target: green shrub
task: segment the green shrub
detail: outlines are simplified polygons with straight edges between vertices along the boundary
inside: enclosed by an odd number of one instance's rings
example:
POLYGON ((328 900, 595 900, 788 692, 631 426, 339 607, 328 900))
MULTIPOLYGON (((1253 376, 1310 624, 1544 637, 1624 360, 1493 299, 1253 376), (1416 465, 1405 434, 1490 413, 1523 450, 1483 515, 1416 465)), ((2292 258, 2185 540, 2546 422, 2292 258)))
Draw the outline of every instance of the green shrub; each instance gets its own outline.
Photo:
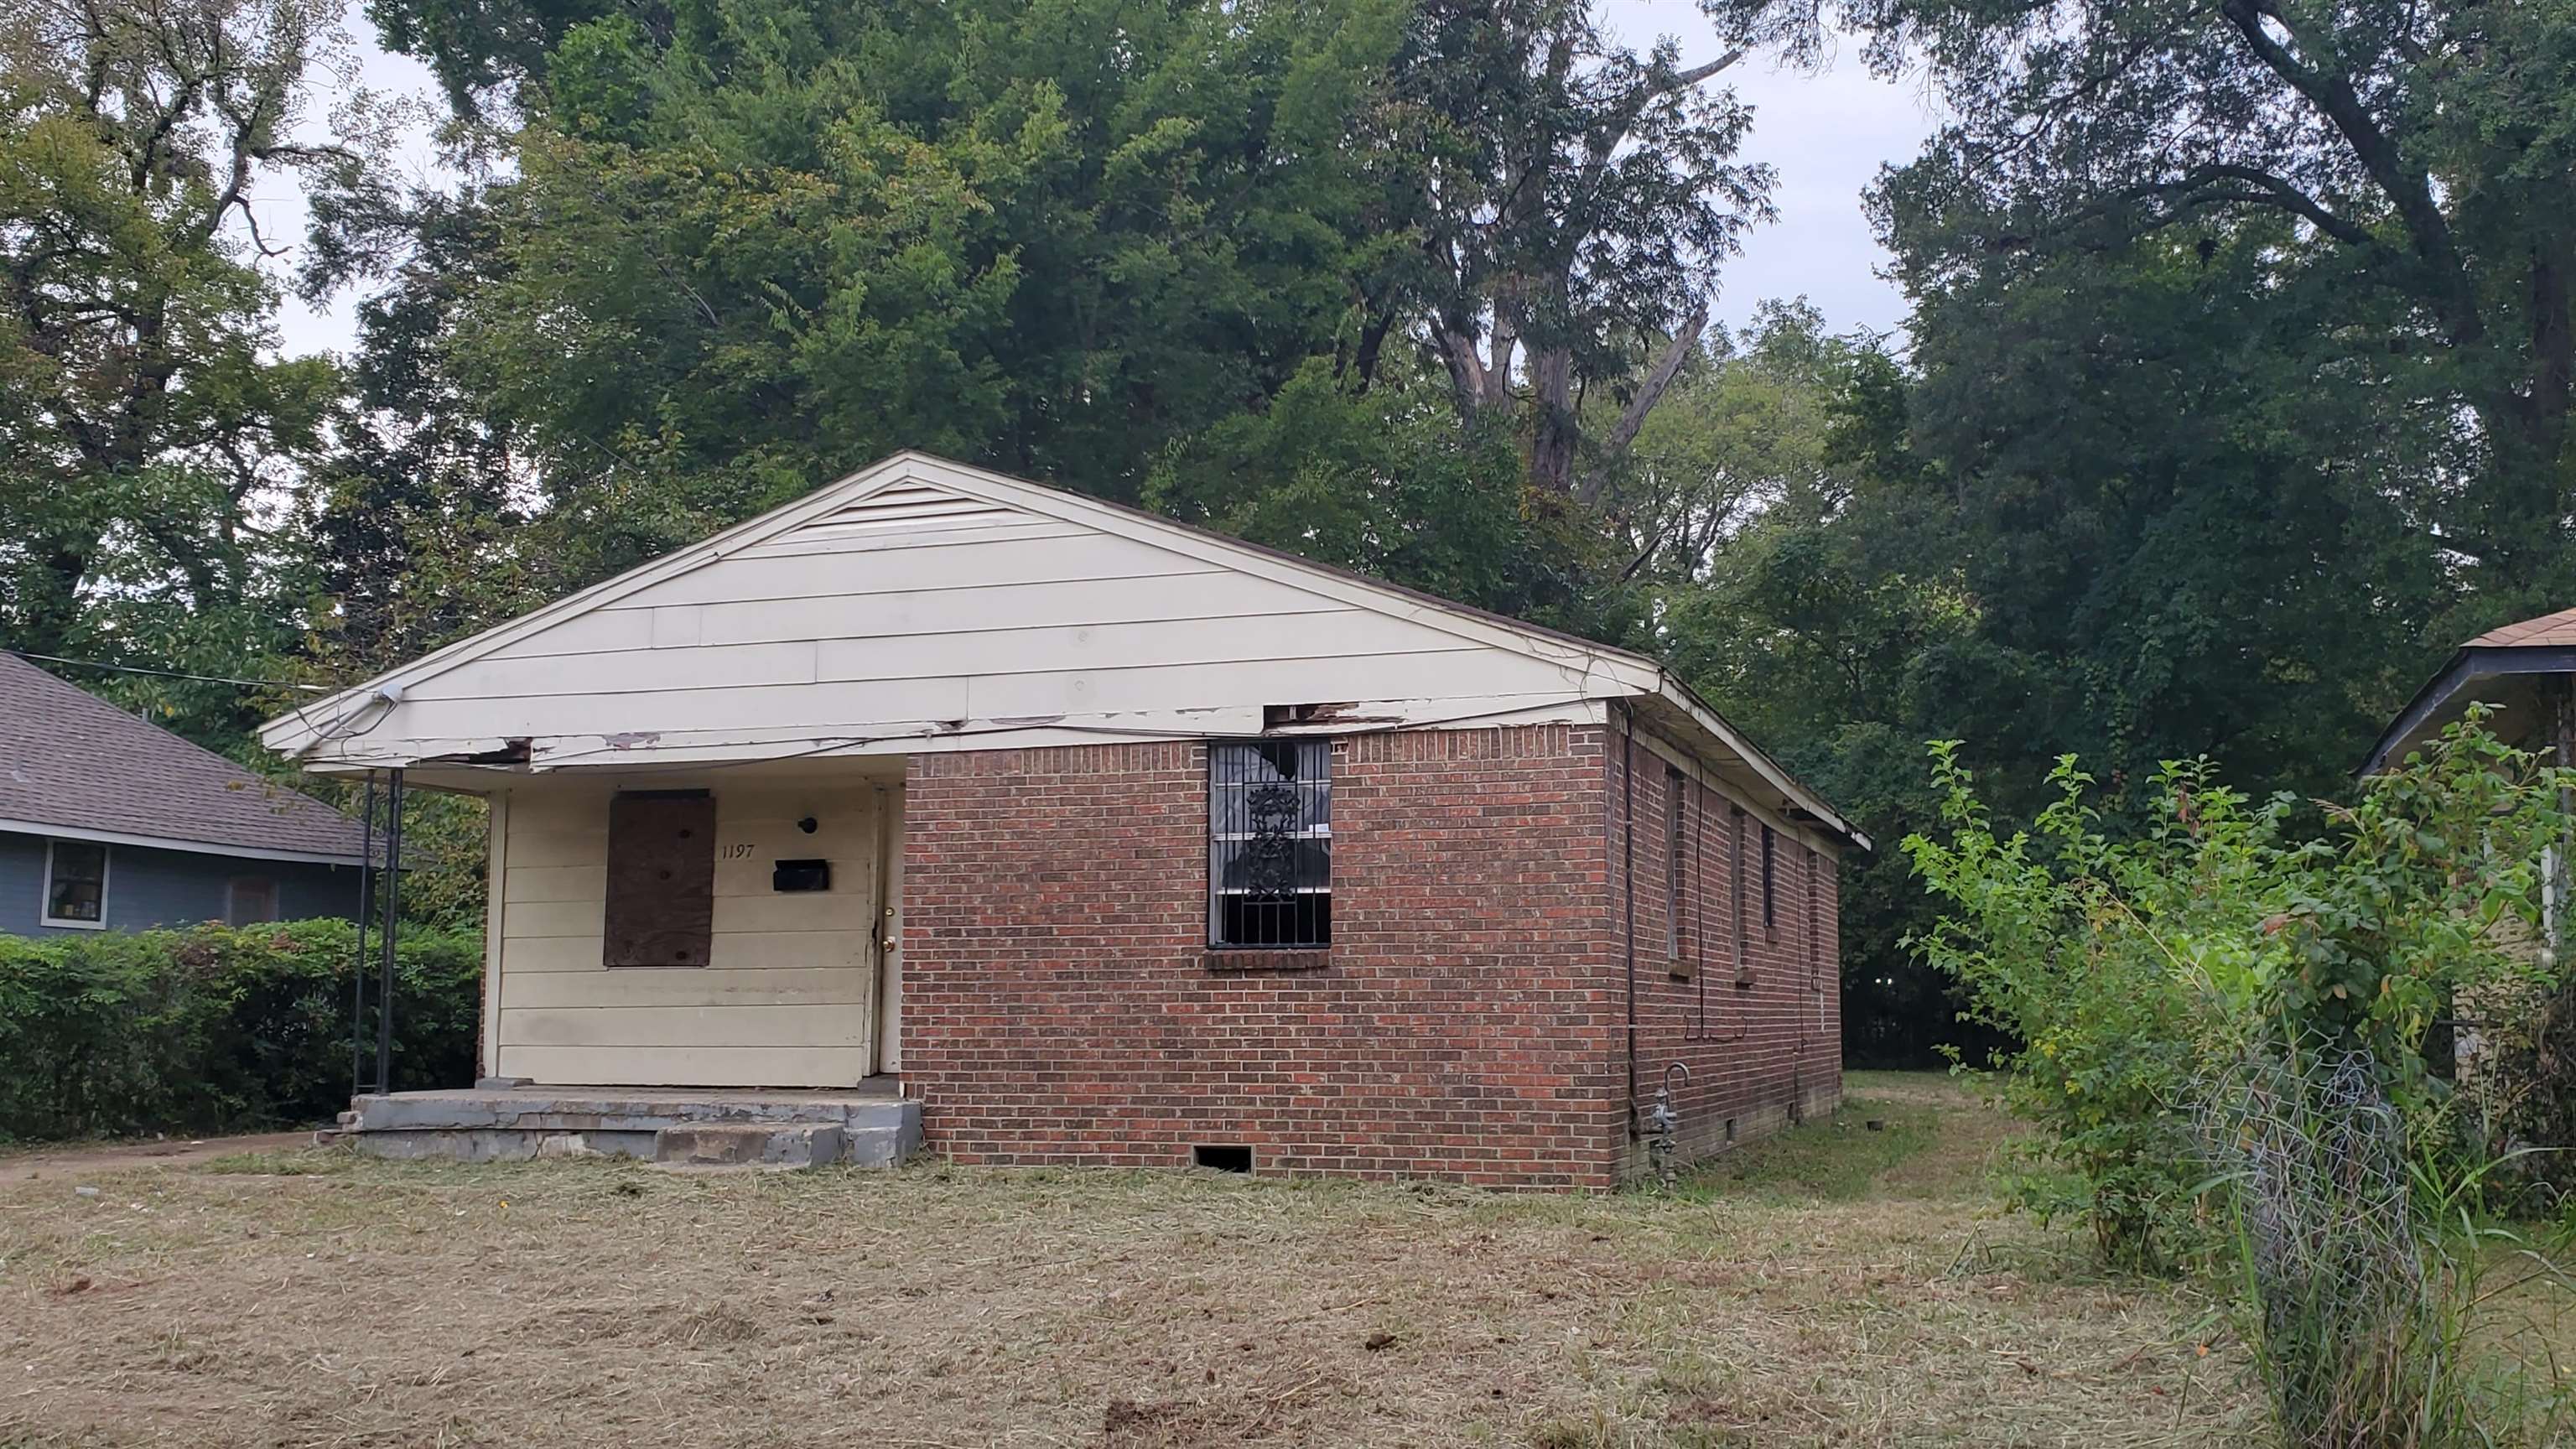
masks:
MULTIPOLYGON (((346 1104, 350 1085, 351 985, 357 928, 344 920, 316 920, 234 929, 211 925, 172 931, 70 935, 37 939, 0 936, 0 1139, 52 1139, 164 1131, 202 1134, 322 1121, 346 1104)), ((399 942, 393 1044, 396 1086, 452 1085, 474 1075, 482 945, 473 934, 406 931, 399 942)))
MULTIPOLYGON (((2560 952, 2545 949, 2544 882, 2572 823, 2562 802, 2576 776, 2495 740, 2478 711, 2396 769, 2362 782, 2351 805, 2323 803, 2320 828, 2294 834, 2298 801, 2257 805, 2217 784, 2205 761, 2164 766, 2150 824, 2119 839, 2102 830, 2071 757, 2053 775, 2060 796, 2028 830, 1999 834, 1948 744, 1934 749, 1948 838, 1909 837, 1904 848, 1946 913, 1916 946, 1965 985, 1976 1014, 2018 1042, 1995 1061, 2010 1104, 2043 1129, 2022 1204, 2088 1221, 2106 1258, 2127 1266, 2207 1266, 2231 1299, 2272 1403, 2279 1442, 2294 1449, 2432 1449, 2559 1440, 2555 1378, 2500 1359, 2486 1344, 2495 1313, 2480 1277, 2501 1236, 2482 1211, 2489 1175, 2519 1156, 2466 1130, 2456 1097, 2426 1055, 2453 1000, 2533 1001, 2563 987, 2560 952)), ((2532 1253, 2533 1277, 2563 1284, 2555 1265, 2532 1253)))
POLYGON ((2206 1216, 2190 1118, 2249 1051, 2318 1047, 2369 1060, 2415 1151, 2459 1151, 2473 1164, 2483 1145, 2460 1135, 2448 1086, 2426 1070, 2427 1037, 2455 997, 2514 997, 2549 989, 2559 972, 2552 954, 2538 951, 2546 848, 2570 833, 2560 794, 2576 777, 2498 742, 2475 713, 2397 769, 2364 781, 2352 805, 2324 804, 2321 830, 2293 833, 2300 802, 2282 796, 2260 806, 2217 783, 2206 761, 2165 765, 2146 829, 2115 839, 2089 803, 2091 779, 2065 758, 2051 777, 2060 794, 2027 831, 1998 832, 1949 744, 1934 747, 1948 838, 1910 837, 1903 848, 1946 914, 1912 944, 1966 987, 1973 1014, 2019 1043, 1997 1060, 2009 1104, 2043 1128, 2039 1168, 2019 1183, 2023 1205, 2088 1221, 2107 1259, 2131 1266, 2166 1266, 2187 1255, 2206 1216))

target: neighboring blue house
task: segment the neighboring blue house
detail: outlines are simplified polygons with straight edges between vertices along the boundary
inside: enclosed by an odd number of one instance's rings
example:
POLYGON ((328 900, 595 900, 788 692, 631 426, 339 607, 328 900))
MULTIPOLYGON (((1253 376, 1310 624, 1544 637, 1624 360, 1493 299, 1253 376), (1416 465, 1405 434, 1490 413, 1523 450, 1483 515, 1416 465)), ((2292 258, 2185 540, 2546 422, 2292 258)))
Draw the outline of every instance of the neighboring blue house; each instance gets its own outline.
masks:
POLYGON ((23 935, 102 929, 140 929, 215 920, 234 924, 355 914, 364 847, 360 824, 314 799, 279 786, 11 655, 0 651, 0 933, 23 935))

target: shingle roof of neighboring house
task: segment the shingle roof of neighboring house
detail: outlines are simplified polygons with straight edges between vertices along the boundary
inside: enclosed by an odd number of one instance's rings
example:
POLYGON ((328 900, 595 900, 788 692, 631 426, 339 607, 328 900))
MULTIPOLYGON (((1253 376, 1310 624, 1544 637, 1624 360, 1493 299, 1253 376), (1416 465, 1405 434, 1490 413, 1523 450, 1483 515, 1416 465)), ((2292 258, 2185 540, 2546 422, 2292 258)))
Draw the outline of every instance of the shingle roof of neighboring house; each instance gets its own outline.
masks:
POLYGON ((2557 697, 2542 687, 2550 677, 2576 675, 2576 607, 2504 625, 2465 641, 2388 726, 2358 773, 2370 774, 2400 760, 2462 714, 2472 700, 2503 710, 2492 728, 2505 737, 2532 746, 2548 741, 2557 697))
POLYGON ((360 824, 323 803, 272 782, 0 650, 0 830, 45 828, 230 853, 358 861, 364 851, 360 824))
POLYGON ((2471 639, 2463 648, 2518 647, 2557 647, 2576 646, 2576 608, 2570 608, 2503 626, 2471 639))

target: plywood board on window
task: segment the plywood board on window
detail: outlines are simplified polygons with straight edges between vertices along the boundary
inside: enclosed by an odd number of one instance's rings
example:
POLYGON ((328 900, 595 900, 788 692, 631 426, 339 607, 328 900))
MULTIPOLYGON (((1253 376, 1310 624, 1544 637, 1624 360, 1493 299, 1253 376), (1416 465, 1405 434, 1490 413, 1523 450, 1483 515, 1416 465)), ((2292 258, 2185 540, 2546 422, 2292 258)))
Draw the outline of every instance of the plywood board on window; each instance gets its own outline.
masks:
POLYGON ((604 956, 608 967, 704 966, 708 959, 712 923, 716 806, 711 794, 657 792, 623 792, 611 800, 604 956))

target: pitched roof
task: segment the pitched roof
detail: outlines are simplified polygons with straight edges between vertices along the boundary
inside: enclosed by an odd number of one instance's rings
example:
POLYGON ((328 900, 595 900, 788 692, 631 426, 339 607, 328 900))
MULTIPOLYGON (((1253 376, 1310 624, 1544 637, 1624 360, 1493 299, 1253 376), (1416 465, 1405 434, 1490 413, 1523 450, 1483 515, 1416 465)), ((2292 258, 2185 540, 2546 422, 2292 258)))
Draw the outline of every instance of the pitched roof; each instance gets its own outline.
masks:
MULTIPOLYGON (((651 721, 601 730, 591 721, 531 728, 525 709, 503 718, 459 718, 459 705, 480 705, 468 691, 441 697, 424 687, 595 611, 637 611, 635 601, 694 572, 745 559, 844 548, 854 539, 910 529, 947 532, 1020 518, 1099 533, 1327 598, 1350 610, 1386 617, 1541 664, 1570 697, 1629 700, 1661 709, 1676 724, 1714 743, 1721 763, 1733 762, 1770 797, 1866 850, 1869 839, 1648 656, 1543 628, 1161 516, 915 451, 906 450, 754 518, 270 721, 260 735, 271 748, 324 772, 377 766, 552 769, 577 760, 634 768, 648 747, 680 763, 739 762, 761 757, 798 758, 918 740, 938 743, 968 719, 962 706, 895 733, 813 738, 811 721, 781 721, 767 734, 733 719, 721 729, 651 721), (549 752, 548 743, 565 738, 601 741, 601 747, 549 752), (439 730, 413 724, 421 709, 442 719, 439 730)), ((979 734, 1060 723, 1068 733, 1102 732, 1047 709, 1000 709, 979 734)), ((509 699, 584 697, 533 653, 541 686, 514 679, 509 699)), ((668 600, 683 608, 705 602, 689 595, 668 600)), ((1129 719, 1107 734, 1135 734, 1129 719)))
POLYGON ((2536 647, 2561 647, 2576 646, 2576 608, 2571 608, 2502 626, 2473 638, 2463 648, 2536 647))
POLYGON ((363 850, 361 825, 317 800, 280 786, 4 651, 0 651, 0 829, 58 827, 67 832, 259 857, 359 861, 363 850))
POLYGON ((2576 674, 2576 607, 2504 625, 2465 641, 2388 725, 2356 773, 2367 775, 2380 771, 2433 736, 2464 712, 2472 700, 2504 708, 2507 714, 2497 727, 2510 740, 2536 743, 2553 707, 2538 686, 2543 677, 2576 674))

